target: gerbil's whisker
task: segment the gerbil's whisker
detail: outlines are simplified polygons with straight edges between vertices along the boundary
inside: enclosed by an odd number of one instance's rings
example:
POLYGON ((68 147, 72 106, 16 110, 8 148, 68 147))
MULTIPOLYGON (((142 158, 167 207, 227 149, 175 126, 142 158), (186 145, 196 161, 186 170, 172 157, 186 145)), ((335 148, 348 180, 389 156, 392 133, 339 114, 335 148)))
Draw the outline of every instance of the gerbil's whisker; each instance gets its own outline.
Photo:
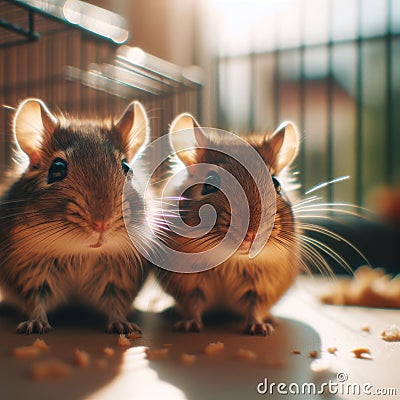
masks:
POLYGON ((349 264, 340 255, 328 246, 322 242, 310 237, 301 234, 300 236, 305 243, 308 243, 314 246, 323 252, 328 255, 340 265, 347 271, 351 273, 352 273, 352 270, 349 264))
POLYGON ((319 204, 302 205, 299 207, 298 205, 293 208, 297 211, 295 212, 300 212, 308 209, 322 211, 335 211, 340 212, 345 211, 343 210, 347 208, 350 209, 355 209, 360 210, 364 212, 371 213, 368 209, 364 207, 346 203, 317 203, 319 204), (338 207, 343 207, 341 208, 338 207))
POLYGON ((179 205, 177 204, 175 204, 163 201, 163 204, 167 205, 171 207, 179 207, 179 205))
POLYGON ((314 246, 304 241, 302 243, 301 250, 302 264, 306 269, 311 276, 312 274, 309 267, 305 262, 308 261, 315 266, 320 273, 325 276, 329 276, 331 279, 335 279, 335 275, 328 263, 325 259, 314 247, 314 246))
POLYGON ((299 207, 300 206, 311 203, 315 202, 316 200, 320 200, 323 198, 316 196, 312 196, 310 197, 305 199, 294 203, 293 202, 292 209, 295 209, 299 207))
POLYGON ((182 196, 169 196, 160 198, 162 200, 166 200, 164 199, 170 200, 174 200, 178 201, 183 200, 189 200, 189 198, 182 196))
POLYGON ((9 200, 0 201, 0 205, 13 204, 20 203, 28 201, 24 199, 11 199, 9 200))
POLYGON ((317 185, 305 192, 306 195, 313 192, 325 187, 331 184, 336 183, 341 181, 346 180, 350 178, 350 176, 343 176, 331 180, 331 181, 324 182, 317 185))
POLYGON ((10 111, 14 111, 12 112, 16 111, 16 108, 9 105, 3 104, 2 103, 2 107, 7 110, 10 111))
POLYGON ((337 241, 340 241, 345 243, 358 253, 365 261, 368 265, 370 263, 369 262, 365 256, 361 251, 348 240, 342 236, 337 234, 326 228, 318 225, 310 224, 306 223, 302 223, 302 225, 301 225, 305 230, 312 231, 323 234, 337 241))

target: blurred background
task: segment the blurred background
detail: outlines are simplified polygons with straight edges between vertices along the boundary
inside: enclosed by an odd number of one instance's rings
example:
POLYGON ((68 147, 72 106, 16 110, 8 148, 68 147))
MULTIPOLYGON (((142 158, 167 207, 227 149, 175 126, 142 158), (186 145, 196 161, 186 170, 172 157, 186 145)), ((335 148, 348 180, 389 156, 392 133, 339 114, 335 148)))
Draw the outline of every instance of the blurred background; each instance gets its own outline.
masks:
MULTIPOLYGON (((243 134, 272 130, 283 120, 292 119, 302 131, 302 148, 295 166, 303 193, 321 183, 344 176, 351 178, 321 188, 315 193, 329 203, 352 203, 362 207, 370 207, 382 217, 382 221, 372 223, 353 218, 339 223, 323 220, 361 248, 373 264, 395 271, 400 269, 395 249, 399 247, 400 198, 400 0, 92 0, 85 2, 76 0, 26 1, 0 0, 0 103, 14 108, 26 96, 40 97, 53 109, 97 115, 119 113, 134 97, 144 102, 151 119, 153 139, 166 133, 170 122, 178 112, 189 111, 203 124, 243 134)), ((7 179, 6 171, 11 159, 10 109, 3 107, 0 111, 0 169, 3 182, 7 179)), ((355 264, 364 262, 354 254, 355 264)))

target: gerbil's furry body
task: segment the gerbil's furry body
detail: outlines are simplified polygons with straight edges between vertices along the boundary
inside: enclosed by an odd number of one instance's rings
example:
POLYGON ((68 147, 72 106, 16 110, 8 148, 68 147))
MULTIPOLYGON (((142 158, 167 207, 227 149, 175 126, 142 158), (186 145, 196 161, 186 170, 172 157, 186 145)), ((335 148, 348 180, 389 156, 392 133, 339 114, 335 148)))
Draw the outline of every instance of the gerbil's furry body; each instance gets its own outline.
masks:
MULTIPOLYGON (((147 246, 152 234, 146 228, 143 198, 134 182, 129 188, 129 200, 123 201, 122 195, 127 174, 131 174, 128 164, 147 140, 147 121, 140 103, 133 102, 117 122, 87 121, 53 116, 41 101, 29 98, 23 102, 17 110, 14 122, 15 136, 20 148, 29 158, 29 166, 8 190, 0 203, 0 234, 2 241, 0 248, 0 284, 6 298, 16 304, 27 314, 29 319, 18 325, 18 333, 45 332, 51 329, 46 312, 71 298, 80 298, 108 316, 108 330, 123 333, 140 329, 126 319, 126 315, 145 277, 144 259, 138 250, 147 246), (127 234, 122 211, 127 212, 129 224, 141 233, 134 245, 127 234)), ((135 170, 130 180, 135 181, 135 170)))
MULTIPOLYGON (((187 225, 194 227, 200 223, 199 210, 204 204, 210 204, 215 210, 217 215, 215 225, 203 238, 186 238, 170 232, 168 243, 176 250, 191 253, 208 250, 220 242, 228 231, 234 207, 239 206, 235 195, 229 199, 231 207, 224 195, 224 183, 222 177, 219 189, 208 192, 203 184, 190 184, 191 166, 204 163, 209 166, 209 171, 218 171, 218 168, 223 168, 233 175, 245 192, 250 212, 250 217, 246 235, 239 247, 227 260, 213 268, 202 272, 190 273, 183 273, 160 270, 159 279, 165 290, 175 298, 183 316, 183 320, 177 323, 176 328, 185 331, 199 331, 202 327, 202 313, 211 308, 227 308, 245 317, 245 333, 266 335, 272 332, 270 310, 272 306, 292 284, 301 267, 300 245, 297 234, 297 228, 289 200, 278 185, 268 200, 272 204, 276 205, 276 212, 273 216, 272 230, 266 244, 255 258, 249 258, 249 251, 257 231, 264 235, 270 234, 260 224, 261 209, 271 204, 261 204, 259 191, 267 191, 272 175, 277 183, 283 170, 292 162, 297 153, 298 137, 296 129, 291 123, 281 127, 271 136, 253 136, 247 139, 260 156, 270 172, 271 176, 260 170, 256 181, 262 182, 259 188, 244 168, 252 163, 252 159, 245 160, 248 164, 243 166, 229 156, 242 151, 241 147, 232 148, 229 142, 225 143, 217 136, 203 133, 200 129, 196 129, 194 151, 185 151, 181 143, 174 142, 174 131, 199 127, 197 123, 190 115, 184 114, 176 118, 171 127, 171 143, 183 163, 188 167, 189 173, 187 181, 181 186, 187 189, 183 192, 179 210, 183 220, 187 225), (207 149, 214 146, 220 148, 221 152, 207 149)), ((197 176, 197 182, 207 182, 207 168, 203 176, 197 176)), ((204 257, 204 266, 214 261, 204 257)), ((175 195, 180 195, 181 189, 177 188, 175 195)))

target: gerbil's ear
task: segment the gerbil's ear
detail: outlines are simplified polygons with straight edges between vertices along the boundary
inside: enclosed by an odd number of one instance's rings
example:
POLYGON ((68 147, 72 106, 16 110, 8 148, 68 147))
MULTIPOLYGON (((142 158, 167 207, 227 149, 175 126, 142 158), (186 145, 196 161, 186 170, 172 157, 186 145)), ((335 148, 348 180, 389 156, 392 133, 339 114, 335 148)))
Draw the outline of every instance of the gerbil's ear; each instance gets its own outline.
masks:
POLYGON ((134 157, 147 143, 149 139, 149 126, 146 112, 141 103, 137 101, 132 101, 119 118, 115 126, 116 129, 120 136, 122 148, 127 155, 129 163, 134 157))
POLYGON ((208 139, 206 135, 192 115, 184 113, 177 116, 173 121, 170 127, 169 136, 170 142, 172 147, 184 164, 188 166, 197 163, 197 149, 200 147, 207 147, 208 139))
POLYGON ((286 167, 290 165, 296 157, 298 152, 300 137, 297 126, 292 121, 285 121, 276 130, 271 137, 267 138, 265 144, 268 150, 268 159, 270 162, 272 172, 277 175, 286 167))
POLYGON ((28 98, 21 103, 17 109, 13 123, 13 129, 16 141, 18 144, 21 150, 29 156, 30 165, 30 169, 36 169, 40 167, 41 161, 41 147, 44 136, 52 134, 57 125, 58 121, 50 112, 45 104, 40 99, 28 98))

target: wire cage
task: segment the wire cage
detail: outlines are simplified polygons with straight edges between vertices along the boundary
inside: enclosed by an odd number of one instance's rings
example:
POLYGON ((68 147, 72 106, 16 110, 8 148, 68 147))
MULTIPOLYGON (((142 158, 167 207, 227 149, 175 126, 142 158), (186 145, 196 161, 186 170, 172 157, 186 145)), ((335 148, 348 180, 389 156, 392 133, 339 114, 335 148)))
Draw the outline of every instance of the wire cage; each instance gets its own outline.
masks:
POLYGON ((153 139, 165 133, 169 124, 177 113, 187 111, 200 115, 201 75, 197 67, 182 68, 146 53, 138 48, 132 48, 123 44, 128 38, 128 32, 124 30, 124 20, 117 15, 82 2, 48 1, 26 1, 0 0, 0 103, 5 106, 0 108, 0 174, 5 180, 4 173, 11 161, 13 141, 10 127, 14 108, 25 97, 34 97, 43 99, 51 110, 59 109, 68 114, 103 118, 120 114, 130 101, 136 99, 141 101, 148 112, 153 139), (87 8, 65 9, 70 4, 85 4, 87 8), (91 19, 97 21, 90 26, 91 19), (103 18, 104 24, 97 23, 103 18))

